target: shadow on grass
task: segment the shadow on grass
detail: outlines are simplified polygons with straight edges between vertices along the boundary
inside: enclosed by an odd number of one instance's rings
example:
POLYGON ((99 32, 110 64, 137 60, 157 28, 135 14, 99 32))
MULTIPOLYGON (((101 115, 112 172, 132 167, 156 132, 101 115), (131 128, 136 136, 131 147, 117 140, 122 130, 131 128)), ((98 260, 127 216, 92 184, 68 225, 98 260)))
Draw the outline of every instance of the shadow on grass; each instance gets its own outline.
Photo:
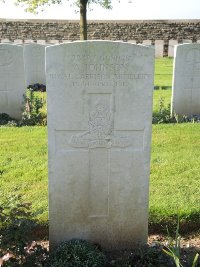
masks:
MULTIPOLYGON (((172 232, 175 228, 176 230, 177 222, 177 213, 176 215, 168 216, 159 216, 158 218, 157 214, 151 213, 150 212, 149 225, 149 234, 166 234, 166 226, 172 232)), ((199 233, 200 235, 200 212, 197 211, 190 214, 182 215, 179 216, 180 222, 180 227, 179 227, 181 236, 182 235, 186 235, 194 233, 199 233)))

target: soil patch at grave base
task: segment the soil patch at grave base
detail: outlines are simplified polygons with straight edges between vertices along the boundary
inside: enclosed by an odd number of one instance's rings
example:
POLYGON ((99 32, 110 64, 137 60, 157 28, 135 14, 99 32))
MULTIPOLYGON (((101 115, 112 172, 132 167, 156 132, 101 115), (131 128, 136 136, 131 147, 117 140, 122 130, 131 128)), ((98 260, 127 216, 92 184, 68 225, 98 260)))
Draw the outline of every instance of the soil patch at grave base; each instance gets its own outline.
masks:
MULTIPOLYGON (((191 235, 189 236, 181 237, 180 241, 182 250, 183 249, 185 248, 187 249, 196 250, 199 254, 200 252, 200 235, 194 236, 196 235, 191 235)), ((169 244, 169 238, 163 235, 159 235, 155 234, 154 236, 153 234, 148 237, 148 246, 153 247, 159 245, 165 246, 169 244)), ((49 247, 49 241, 45 240, 47 241, 38 241, 37 243, 41 244, 43 246, 48 249, 49 247)))
MULTIPOLYGON (((182 237, 181 237, 180 241, 181 245, 181 248, 198 248, 196 249, 200 251, 200 234, 197 235, 193 234, 194 235, 190 234, 192 235, 186 235, 182 237)), ((155 235, 151 234, 153 235, 149 235, 148 239, 148 243, 150 246, 157 245, 155 244, 159 243, 163 245, 167 245, 168 243, 168 237, 167 237, 163 235, 155 235)))
MULTIPOLYGON (((127 267, 127 266, 142 267, 152 266, 157 267, 170 267, 175 266, 172 259, 161 250, 169 245, 169 239, 167 236, 154 234, 148 236, 148 244, 143 248, 137 250, 125 251, 114 251, 107 253, 107 258, 108 256, 109 262, 108 267, 116 266, 120 266, 127 267)), ((196 235, 193 235, 181 237, 180 242, 180 248, 181 246, 180 253, 181 263, 186 267, 192 266, 192 262, 196 254, 196 253, 200 254, 200 234, 196 235)), ((200 259, 199 257, 196 267, 200 267, 200 259)))
MULTIPOLYGON (((167 236, 154 234, 148 236, 148 244, 144 248, 131 250, 121 250, 106 252, 104 251, 107 257, 108 261, 106 267, 145 267, 149 266, 154 267, 170 267, 174 266, 173 260, 161 250, 169 245, 169 239, 167 236)), ((181 251, 180 249, 181 263, 186 267, 192 266, 191 262, 192 262, 196 254, 196 253, 200 254, 200 235, 195 234, 181 237, 180 242, 181 251)), ((48 250, 49 250, 49 241, 41 241, 38 243, 48 250)), ((200 267, 200 259, 199 257, 196 267, 200 267)))
MULTIPOLYGON (((189 248, 194 249, 196 248, 200 253, 200 228, 199 230, 189 234, 180 234, 181 238, 180 240, 181 248, 189 248)), ((33 230, 32 234, 38 242, 42 244, 47 248, 49 247, 48 234, 49 236, 48 226, 44 225, 42 226, 40 225, 33 230), (44 236, 46 240, 45 241, 41 241, 42 236, 43 238, 44 236)), ((148 237, 148 245, 152 247, 157 245, 159 244, 163 245, 167 245, 169 240, 169 238, 167 235, 163 234, 151 233, 148 237)), ((173 234, 175 235, 174 231, 173 234)))
MULTIPOLYGON (((175 266, 173 262, 172 258, 162 251, 164 247, 166 249, 169 244, 169 237, 165 235, 153 234, 149 236, 147 245, 143 247, 139 247, 132 250, 119 250, 107 252, 102 249, 101 246, 98 246, 103 252, 106 256, 108 261, 105 267, 170 267, 175 266)), ((200 234, 194 233, 196 234, 187 235, 181 237, 180 242, 180 255, 181 263, 183 267, 192 267, 192 262, 197 252, 200 254, 200 234)), ((50 266, 48 261, 49 251, 49 242, 47 238, 48 234, 48 228, 42 227, 33 233, 37 235, 37 241, 32 241, 32 248, 36 245, 42 246, 44 254, 38 255, 40 257, 46 258, 45 262, 45 266, 50 266), (45 236, 45 240, 42 240, 38 237, 45 236)), ((2 266, 1 264, 7 261, 11 258, 15 258, 15 256, 10 253, 5 253, 4 257, 0 259, 0 266, 2 266), (8 259, 4 259, 6 256, 8 259)), ((195 267, 200 267, 200 257, 197 263, 195 267)))

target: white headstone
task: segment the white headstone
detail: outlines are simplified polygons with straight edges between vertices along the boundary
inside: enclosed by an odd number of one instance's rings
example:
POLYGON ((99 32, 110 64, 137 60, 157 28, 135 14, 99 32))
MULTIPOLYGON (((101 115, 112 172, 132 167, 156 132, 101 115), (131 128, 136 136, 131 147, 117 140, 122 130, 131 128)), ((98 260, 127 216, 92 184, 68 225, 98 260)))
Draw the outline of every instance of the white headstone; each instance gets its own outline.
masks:
POLYGON ((37 44, 40 44, 45 45, 46 44, 46 40, 37 40, 37 44))
POLYGON ((62 43, 66 43, 73 42, 71 40, 62 40, 62 43))
POLYGON ((147 241, 149 176, 152 111, 152 99, 154 66, 154 50, 150 48, 122 42, 102 41, 87 41, 83 42, 75 42, 46 48, 46 59, 48 111, 49 167, 49 203, 50 241, 51 245, 55 245, 64 240, 68 240, 72 238, 81 238, 100 243, 104 247, 108 249, 119 248, 131 248, 135 245, 143 244, 147 241))
POLYGON ((175 45, 178 45, 178 40, 169 40, 168 51, 168 57, 174 57, 174 49, 175 45))
POLYGON ((6 113, 12 117, 17 119, 21 119, 22 111, 23 95, 25 92, 24 74, 23 51, 23 47, 17 45, 7 44, 0 44, 0 113, 6 113))
POLYGON ((160 58, 163 57, 164 51, 164 41, 162 40, 155 40, 155 56, 156 58, 160 58))
POLYGON ((152 41, 150 40, 143 40, 142 44, 146 46, 151 46, 152 45, 152 41))
POLYGON ((129 43, 136 44, 138 42, 135 40, 128 40, 127 42, 129 43))
POLYGON ((173 76, 172 101, 172 111, 180 115, 200 115, 200 56, 200 44, 184 44, 176 46, 175 51, 174 71, 173 76))
POLYGON ((23 40, 19 39, 15 39, 14 42, 14 44, 21 44, 19 45, 23 44, 23 40))
POLYGON ((12 43, 12 41, 8 39, 1 39, 1 43, 12 43))
POLYGON ((28 44, 24 46, 24 60, 25 72, 25 76, 26 86, 28 86, 36 83, 45 84, 46 84, 45 69, 45 46, 40 44, 28 44))
POLYGON ((26 44, 30 44, 35 43, 34 40, 30 39, 31 40, 24 40, 25 45, 26 44))
POLYGON ((59 44, 59 40, 49 40, 49 43, 52 44, 59 44))

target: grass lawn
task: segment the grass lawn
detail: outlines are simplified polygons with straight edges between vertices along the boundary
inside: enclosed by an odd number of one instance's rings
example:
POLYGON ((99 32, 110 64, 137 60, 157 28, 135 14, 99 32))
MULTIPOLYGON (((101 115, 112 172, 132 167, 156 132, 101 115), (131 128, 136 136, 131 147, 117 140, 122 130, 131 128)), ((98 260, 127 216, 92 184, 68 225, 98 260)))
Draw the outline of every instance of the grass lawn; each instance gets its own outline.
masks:
POLYGON ((200 159, 200 142, 199 138, 200 134, 200 124, 195 124, 187 123, 185 124, 165 124, 153 125, 152 145, 151 162, 150 189, 150 221, 154 224, 166 223, 170 224, 170 221, 176 221, 177 215, 179 213, 182 220, 182 226, 184 231, 188 230, 184 228, 193 228, 200 229, 200 169, 199 165, 200 159))
POLYGON ((22 195, 23 202, 28 202, 32 203, 32 210, 40 221, 46 222, 48 217, 47 198, 47 127, 0 127, 0 148, 1 146, 0 155, 0 205, 4 203, 12 204, 17 196, 18 195, 22 195))
POLYGON ((172 90, 154 90, 153 108, 153 112, 158 112, 159 108, 160 101, 162 98, 165 107, 167 107, 171 102, 171 96, 172 90))
POLYGON ((172 82, 173 64, 173 58, 168 58, 164 57, 166 58, 160 58, 155 60, 155 76, 154 85, 157 86, 172 86, 172 82))
MULTIPOLYGON (((200 228, 200 169, 199 165, 200 159, 200 124, 188 124, 163 124, 153 125, 151 164, 150 189, 150 229, 161 229, 164 224, 175 224, 177 219, 176 216, 179 211, 183 227, 188 227, 187 230, 200 228)), ((47 127, 23 127, 19 128, 11 127, 0 127, 0 206, 6 203, 12 204, 15 200, 17 195, 22 195, 23 202, 31 202, 34 215, 42 223, 48 222, 48 195, 47 172, 47 127)), ((172 69, 172 59, 163 58, 156 61, 155 84, 160 85, 170 85, 172 69)), ((154 111, 158 110, 160 97, 164 98, 165 105, 170 104, 171 90, 159 90, 154 92, 154 111)))
MULTIPOLYGON (((168 224, 176 222, 176 216, 179 211, 183 221, 189 223, 194 222, 194 224, 200 222, 200 169, 199 165, 200 159, 200 142, 199 140, 200 124, 192 124, 188 124, 153 125, 152 146, 150 188, 150 222, 153 227, 161 222, 168 224)), ((0 130, 0 146, 1 144, 0 159, 1 164, 0 171, 0 200, 1 204, 7 201, 12 202, 14 197, 19 194, 23 196, 23 202, 32 202, 32 209, 36 217, 42 222, 48 221, 47 202, 47 133, 46 127, 26 127, 16 128, 2 127, 0 130)))

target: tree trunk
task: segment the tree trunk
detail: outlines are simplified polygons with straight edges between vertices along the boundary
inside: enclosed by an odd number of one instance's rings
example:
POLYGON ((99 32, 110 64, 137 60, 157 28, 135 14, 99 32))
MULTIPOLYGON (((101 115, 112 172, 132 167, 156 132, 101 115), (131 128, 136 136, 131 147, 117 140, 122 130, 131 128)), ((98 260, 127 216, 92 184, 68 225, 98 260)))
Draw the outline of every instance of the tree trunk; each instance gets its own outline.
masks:
POLYGON ((87 4, 88 0, 80 0, 80 40, 87 40, 87 4))

